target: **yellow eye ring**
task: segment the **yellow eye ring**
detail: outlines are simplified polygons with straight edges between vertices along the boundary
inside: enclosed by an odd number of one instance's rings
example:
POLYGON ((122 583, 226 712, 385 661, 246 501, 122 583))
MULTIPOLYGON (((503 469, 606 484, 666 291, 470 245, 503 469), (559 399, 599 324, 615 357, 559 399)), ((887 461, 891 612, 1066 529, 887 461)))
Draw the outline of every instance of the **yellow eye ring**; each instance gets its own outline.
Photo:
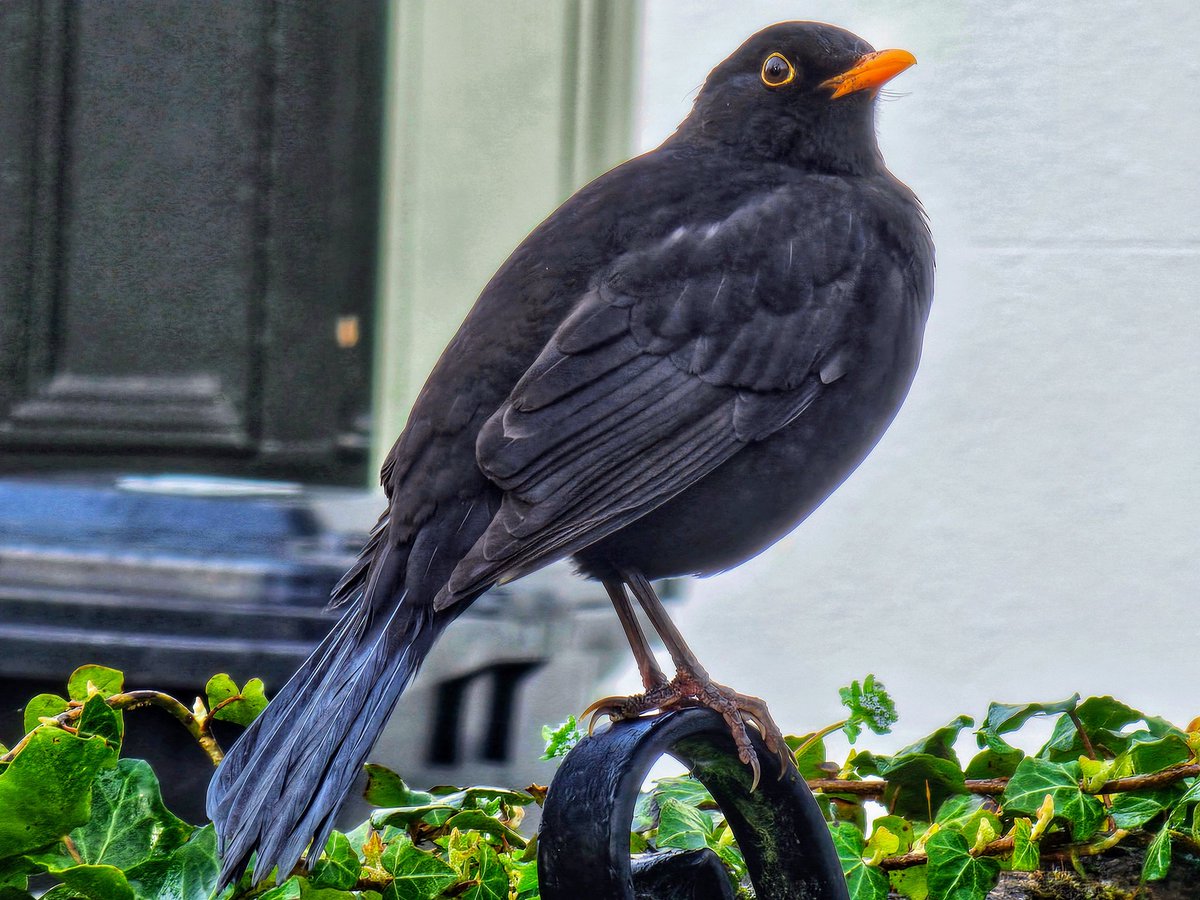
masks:
POLYGON ((796 70, 789 60, 781 54, 776 52, 767 57, 762 66, 760 76, 764 85, 770 88, 776 88, 784 86, 792 82, 796 76, 796 70))

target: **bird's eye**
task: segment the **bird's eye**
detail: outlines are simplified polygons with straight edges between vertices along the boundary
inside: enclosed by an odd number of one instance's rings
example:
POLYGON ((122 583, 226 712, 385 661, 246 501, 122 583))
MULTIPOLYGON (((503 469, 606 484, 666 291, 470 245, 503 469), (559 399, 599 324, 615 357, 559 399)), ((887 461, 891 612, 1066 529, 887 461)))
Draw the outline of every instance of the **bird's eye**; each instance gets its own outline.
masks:
POLYGON ((761 71, 761 79, 765 86, 774 88, 781 87, 790 83, 795 79, 796 71, 793 65, 782 55, 778 53, 773 53, 764 61, 761 71))

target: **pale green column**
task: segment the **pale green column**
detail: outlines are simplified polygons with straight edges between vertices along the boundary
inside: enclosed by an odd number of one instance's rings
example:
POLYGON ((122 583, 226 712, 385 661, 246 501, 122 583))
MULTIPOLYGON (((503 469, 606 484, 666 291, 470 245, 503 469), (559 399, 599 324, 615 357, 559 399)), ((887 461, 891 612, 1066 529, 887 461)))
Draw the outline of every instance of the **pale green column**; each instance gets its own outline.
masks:
POLYGON ((406 420, 409 409, 436 358, 490 276, 521 239, 577 187, 630 154, 636 30, 639 11, 633 0, 394 0, 391 6, 381 275, 375 370, 373 457, 375 471, 406 420))

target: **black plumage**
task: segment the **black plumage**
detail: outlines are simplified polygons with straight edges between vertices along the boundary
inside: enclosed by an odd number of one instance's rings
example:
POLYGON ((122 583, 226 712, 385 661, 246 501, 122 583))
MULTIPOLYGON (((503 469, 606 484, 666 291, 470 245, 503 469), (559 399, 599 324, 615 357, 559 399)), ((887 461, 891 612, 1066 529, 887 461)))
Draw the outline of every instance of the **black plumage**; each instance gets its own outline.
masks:
POLYGON ((914 377, 932 292, 932 245, 919 203, 884 167, 874 136, 874 92, 912 60, 897 50, 878 54, 849 32, 816 23, 783 23, 756 34, 710 74, 688 118, 662 146, 613 170, 576 193, 522 243, 493 277, 431 374, 382 471, 389 506, 358 561, 335 591, 335 602, 349 604, 345 617, 230 752, 209 789, 209 809, 221 836, 227 880, 258 850, 258 873, 291 870, 312 838, 322 846, 337 808, 390 710, 442 629, 488 588, 570 555, 584 574, 605 581, 635 650, 648 694, 603 708, 618 715, 696 701, 723 710, 735 733, 747 721, 775 734, 762 703, 713 685, 662 614, 646 579, 720 571, 746 560, 794 528, 858 465, 888 426, 914 377), (680 674, 670 683, 656 667, 629 612, 626 584, 643 604, 671 650, 680 674))

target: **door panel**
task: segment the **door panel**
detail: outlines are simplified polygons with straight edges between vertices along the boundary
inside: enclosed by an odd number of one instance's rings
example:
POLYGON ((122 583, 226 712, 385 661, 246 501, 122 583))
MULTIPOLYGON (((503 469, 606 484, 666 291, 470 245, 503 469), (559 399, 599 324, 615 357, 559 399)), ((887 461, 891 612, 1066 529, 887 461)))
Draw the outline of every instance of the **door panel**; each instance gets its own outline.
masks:
POLYGON ((370 328, 373 308, 384 12, 381 2, 192 2, 185 0, 116 4, 15 0, 0 7, 0 36, 7 49, 0 73, 14 100, 0 110, 0 470, 117 465, 124 469, 186 469, 360 482, 365 474, 370 328))

